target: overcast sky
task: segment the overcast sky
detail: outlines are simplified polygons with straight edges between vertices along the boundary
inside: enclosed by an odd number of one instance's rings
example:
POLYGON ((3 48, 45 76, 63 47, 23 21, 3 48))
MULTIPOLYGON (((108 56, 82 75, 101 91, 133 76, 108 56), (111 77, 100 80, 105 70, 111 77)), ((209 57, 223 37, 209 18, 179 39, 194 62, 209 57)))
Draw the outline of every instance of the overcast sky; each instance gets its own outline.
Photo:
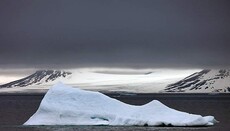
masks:
POLYGON ((95 0, 90 1, 84 0, 79 1, 77 0, 0 0, 0 68, 63 68, 86 67, 102 66, 113 67, 136 67, 141 68, 150 67, 157 68, 161 67, 170 68, 230 68, 230 0, 124 0, 103 0, 105 1, 95 0))

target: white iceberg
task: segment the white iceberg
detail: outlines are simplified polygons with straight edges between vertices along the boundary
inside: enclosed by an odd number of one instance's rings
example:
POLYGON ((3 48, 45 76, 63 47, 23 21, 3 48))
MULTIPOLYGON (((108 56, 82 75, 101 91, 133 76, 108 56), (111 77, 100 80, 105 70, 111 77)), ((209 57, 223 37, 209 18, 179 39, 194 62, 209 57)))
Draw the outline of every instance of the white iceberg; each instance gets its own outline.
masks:
POLYGON ((43 99, 36 113, 27 120, 23 125, 137 125, 142 126, 146 125, 153 126, 167 125, 178 126, 208 126, 213 125, 216 121, 213 116, 207 116, 203 117, 200 115, 191 114, 175 110, 168 107, 156 100, 154 100, 142 106, 138 106, 126 104, 115 99, 109 97, 99 92, 87 91, 75 88, 70 87, 66 85, 60 83, 55 85, 51 88, 49 90, 43 99))

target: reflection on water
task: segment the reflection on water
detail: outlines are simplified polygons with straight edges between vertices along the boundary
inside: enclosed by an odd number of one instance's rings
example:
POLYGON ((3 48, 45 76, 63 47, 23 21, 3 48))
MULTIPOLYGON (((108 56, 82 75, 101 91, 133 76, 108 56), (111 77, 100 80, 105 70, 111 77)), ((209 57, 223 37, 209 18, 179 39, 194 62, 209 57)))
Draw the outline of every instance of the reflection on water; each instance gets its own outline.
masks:
POLYGON ((12 126, 0 126, 0 130, 9 131, 17 130, 18 131, 22 131, 26 130, 33 131, 166 131, 186 131, 191 130, 195 131, 204 130, 209 130, 213 128, 214 127, 149 127, 131 126, 77 126, 73 125, 69 126, 58 126, 60 125, 54 126, 29 126, 16 125, 12 126))

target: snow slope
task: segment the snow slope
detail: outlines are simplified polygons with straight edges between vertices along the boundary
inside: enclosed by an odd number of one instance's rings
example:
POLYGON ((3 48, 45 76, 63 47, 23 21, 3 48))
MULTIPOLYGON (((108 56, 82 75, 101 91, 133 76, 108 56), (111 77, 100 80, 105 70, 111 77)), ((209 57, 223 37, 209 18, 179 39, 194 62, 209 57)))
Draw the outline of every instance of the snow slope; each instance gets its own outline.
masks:
POLYGON ((86 91, 80 89, 74 88, 58 83, 51 88, 47 93, 43 99, 37 111, 30 119, 23 124, 26 125, 137 125, 144 126, 148 125, 155 126, 162 125, 185 126, 209 126, 214 124, 215 120, 213 116, 207 116, 203 117, 199 115, 196 115, 178 111, 168 107, 156 100, 154 100, 144 105, 140 106, 129 105, 104 95, 98 92, 86 91))
POLYGON ((221 69, 223 70, 203 70, 199 72, 197 72, 177 82, 173 84, 168 85, 164 91, 169 92, 230 92, 230 70, 225 70, 221 69))

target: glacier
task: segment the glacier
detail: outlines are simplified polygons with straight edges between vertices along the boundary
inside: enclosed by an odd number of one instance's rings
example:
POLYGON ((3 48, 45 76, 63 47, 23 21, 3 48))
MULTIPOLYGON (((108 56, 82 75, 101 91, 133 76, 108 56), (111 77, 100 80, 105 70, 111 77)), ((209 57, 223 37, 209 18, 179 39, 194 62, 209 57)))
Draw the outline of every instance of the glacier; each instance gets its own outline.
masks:
POLYGON ((139 126, 163 126, 161 125, 170 126, 209 126, 214 125, 216 121, 213 116, 204 116, 178 111, 174 109, 170 108, 158 101, 154 100, 144 105, 138 106, 134 105, 130 105, 109 97, 101 93, 92 91, 86 91, 81 89, 75 88, 66 85, 59 83, 51 87, 44 97, 38 109, 23 125, 119 125, 130 126, 134 125, 139 126))
POLYGON ((27 93, 40 92, 46 93, 48 89, 59 81, 71 86, 79 88, 86 90, 90 90, 104 92, 120 92, 143 93, 149 93, 158 92, 164 89, 167 85, 175 82, 180 80, 189 75, 199 70, 186 70, 164 69, 141 69, 119 68, 77 68, 79 69, 57 70, 53 69, 43 70, 39 70, 30 75, 20 79, 7 83, 0 85, 0 92, 10 92, 19 93, 23 92, 27 93))

